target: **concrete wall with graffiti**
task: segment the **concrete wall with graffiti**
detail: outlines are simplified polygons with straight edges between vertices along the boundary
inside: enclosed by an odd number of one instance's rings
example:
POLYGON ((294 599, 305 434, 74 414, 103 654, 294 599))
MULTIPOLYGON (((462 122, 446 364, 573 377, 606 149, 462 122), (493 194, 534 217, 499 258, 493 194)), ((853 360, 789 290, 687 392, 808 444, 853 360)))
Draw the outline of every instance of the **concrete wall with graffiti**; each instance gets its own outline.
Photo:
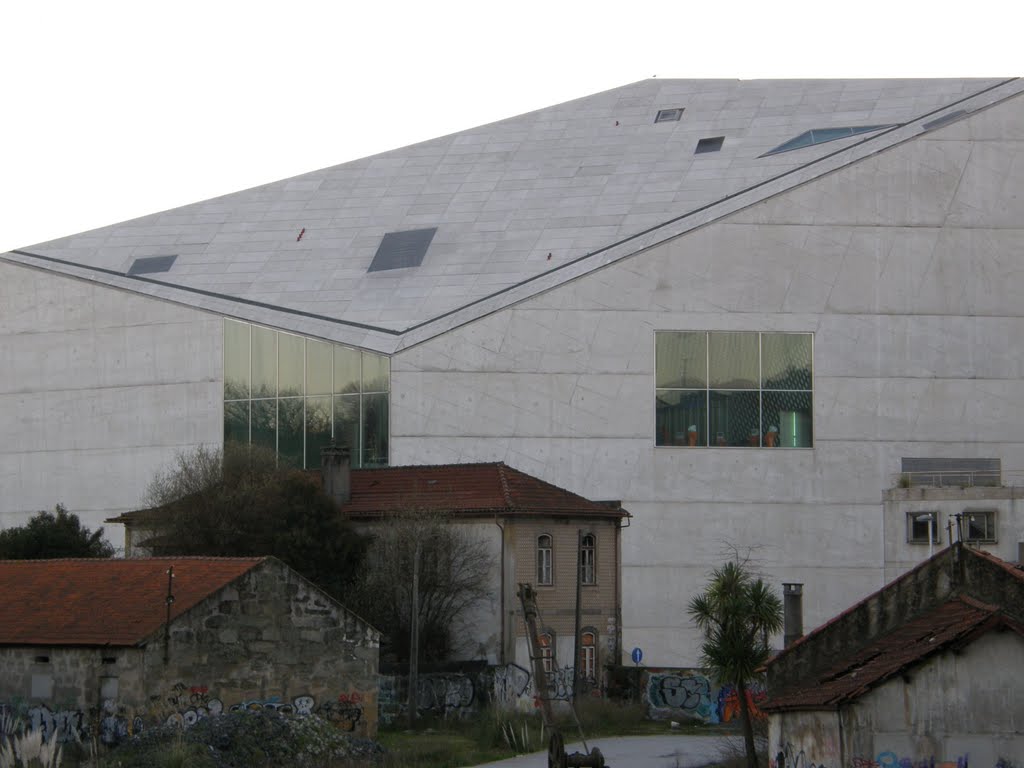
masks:
POLYGON ((846 706, 839 712, 799 712, 773 713, 770 718, 769 737, 770 768, 1024 768, 1024 639, 1013 632, 987 634, 956 653, 941 653, 901 677, 895 677, 846 706))
POLYGON ((141 648, 9 647, 0 649, 0 711, 19 717, 30 727, 63 740, 97 737, 108 745, 151 725, 170 723, 188 727, 199 719, 234 711, 269 709, 300 716, 318 714, 357 736, 374 736, 377 728, 379 633, 279 561, 270 559, 173 621, 165 645, 163 633, 141 648))
MULTIPOLYGON (((651 668, 643 670, 640 676, 641 695, 651 717, 657 719, 688 720, 711 724, 732 722, 740 717, 740 705, 737 691, 733 685, 718 685, 700 670, 651 668)), ((754 716, 758 718, 764 717, 757 705, 765 699, 765 689, 759 684, 754 684, 747 690, 747 698, 754 716)))

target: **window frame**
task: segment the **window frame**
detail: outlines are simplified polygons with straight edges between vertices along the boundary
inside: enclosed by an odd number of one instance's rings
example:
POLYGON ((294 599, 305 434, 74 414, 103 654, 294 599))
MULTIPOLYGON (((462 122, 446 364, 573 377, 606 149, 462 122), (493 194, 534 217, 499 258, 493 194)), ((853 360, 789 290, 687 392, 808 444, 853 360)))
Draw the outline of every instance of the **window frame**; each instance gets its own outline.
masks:
POLYGON ((917 544, 926 545, 929 543, 928 538, 928 522, 915 519, 924 515, 931 515, 934 522, 932 524, 932 544, 941 544, 940 511, 936 509, 933 510, 928 510, 910 511, 906 513, 906 541, 910 544, 917 544), (915 535, 914 530, 915 523, 924 526, 924 533, 919 536, 915 535))
POLYGON ((964 543, 977 544, 993 544, 998 542, 998 521, 997 510, 992 508, 985 508, 981 509, 964 509, 962 516, 965 526, 963 534, 964 543), (972 537, 970 534, 970 527, 974 516, 980 516, 987 521, 985 525, 987 537, 972 537))
POLYGON ((596 554, 597 548, 596 535, 589 531, 580 538, 580 571, 579 576, 581 585, 588 586, 597 586, 596 554), (588 538, 590 541, 589 546, 587 542, 588 538))
POLYGON ((555 667, 555 647, 556 637, 554 632, 548 628, 538 634, 538 643, 542 665, 546 674, 552 674, 555 667))
POLYGON ((591 682, 596 681, 597 677, 597 660, 598 634, 596 629, 592 627, 588 627, 581 630, 580 637, 580 652, 578 660, 581 680, 591 682), (591 641, 589 644, 586 639, 589 635, 591 641))
MULTIPOLYGON (((761 448, 784 447, 781 442, 780 423, 768 424, 768 416, 780 407, 775 402, 780 395, 801 396, 807 399, 806 445, 787 446, 789 450, 813 450, 815 446, 814 391, 815 349, 815 333, 811 331, 788 331, 768 330, 746 331, 710 329, 656 329, 654 349, 655 410, 654 439, 656 448, 698 447, 703 448, 761 448), (722 340, 712 337, 725 334, 756 337, 757 379, 755 386, 716 386, 713 347, 722 340), (694 385, 692 376, 682 381, 683 386, 669 386, 659 385, 662 378, 659 367, 659 340, 661 336, 690 335, 703 338, 704 365, 697 375, 704 377, 701 386, 694 385), (809 349, 807 389, 796 387, 794 382, 786 382, 789 386, 770 386, 766 378, 771 379, 772 367, 764 365, 766 337, 783 337, 807 337, 809 349), (756 398, 758 430, 750 428, 745 442, 729 442, 716 420, 732 397, 752 397, 756 398), (684 398, 692 400, 688 408, 698 409, 701 422, 690 424, 684 433, 678 424, 672 437, 667 436, 672 424, 665 425, 658 418, 662 403, 672 408, 681 404, 684 398), (678 403, 669 402, 672 395, 681 399, 678 403), (712 435, 713 426, 717 431, 712 435)), ((667 359, 663 370, 673 371, 667 359)), ((804 411, 792 411, 803 418, 804 411)), ((794 426, 794 435, 801 434, 794 426)), ((690 423, 688 417, 682 424, 690 423)))
POLYGON ((537 586, 553 586, 554 582, 554 570, 553 545, 554 539, 552 535, 547 533, 539 533, 535 540, 535 559, 537 582, 537 586), (543 538, 547 540, 546 546, 542 545, 543 538))

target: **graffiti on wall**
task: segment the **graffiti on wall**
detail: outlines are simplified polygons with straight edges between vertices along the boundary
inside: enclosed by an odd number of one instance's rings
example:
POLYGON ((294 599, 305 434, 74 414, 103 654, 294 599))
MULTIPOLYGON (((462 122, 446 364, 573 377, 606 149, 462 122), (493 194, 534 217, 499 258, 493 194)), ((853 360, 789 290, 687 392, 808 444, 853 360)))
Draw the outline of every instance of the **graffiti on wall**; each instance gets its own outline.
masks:
MULTIPOLYGON (((920 757, 901 756, 890 750, 878 753, 875 758, 855 757, 852 762, 854 768, 969 768, 968 754, 964 754, 953 758, 937 758, 936 756, 920 757)), ((994 768, 1000 768, 1000 765, 1008 765, 1001 758, 994 768)))
MULTIPOLYGON (((644 695, 649 706, 655 710, 671 710, 687 717, 709 723, 728 723, 740 717, 739 695, 734 686, 725 684, 716 690, 710 679, 700 672, 648 672, 644 695)), ((763 720, 765 716, 758 706, 766 699, 766 692, 760 685, 752 684, 747 689, 747 702, 753 717, 763 720)))
POLYGON ((775 756, 769 759, 769 768, 828 768, 825 763, 815 762, 808 758, 803 749, 795 747, 790 743, 787 743, 779 749, 775 756))
POLYGON ((142 732, 146 726, 164 724, 187 729, 203 718, 219 716, 225 712, 250 712, 270 710, 283 714, 301 716, 316 714, 345 731, 352 732, 363 719, 364 694, 358 691, 340 693, 336 699, 319 702, 312 695, 302 695, 287 701, 278 696, 240 701, 227 707, 204 686, 187 686, 178 682, 167 693, 152 696, 147 705, 133 712, 111 699, 103 701, 95 718, 80 710, 52 710, 44 705, 28 706, 0 703, 0 716, 12 719, 21 718, 27 730, 38 731, 47 739, 54 738, 61 743, 91 739, 95 735, 105 745, 114 746, 132 735, 142 732))

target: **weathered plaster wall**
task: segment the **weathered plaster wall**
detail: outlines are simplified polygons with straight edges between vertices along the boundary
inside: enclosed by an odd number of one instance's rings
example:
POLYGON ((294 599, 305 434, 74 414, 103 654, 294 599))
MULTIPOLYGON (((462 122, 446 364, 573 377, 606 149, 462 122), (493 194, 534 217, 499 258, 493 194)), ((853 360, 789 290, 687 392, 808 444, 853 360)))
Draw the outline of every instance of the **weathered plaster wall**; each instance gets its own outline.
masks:
MULTIPOLYGON (((923 766, 941 768, 1003 768, 1017 763, 1024 750, 1024 639, 1010 631, 983 636, 958 653, 942 653, 910 671, 906 677, 895 677, 843 709, 840 723, 836 712, 798 712, 774 714, 770 717, 769 754, 785 756, 785 767, 852 768, 895 768, 923 766)), ((776 757, 777 768, 783 765, 776 757)))
MULTIPOLYGON (((94 530, 108 516, 137 508, 149 480, 181 450, 222 441, 222 319, 218 316, 127 292, 0 262, 0 489, 0 526, 22 525, 32 513, 62 502, 94 530)), ((121 530, 106 531, 116 546, 121 544, 121 530)))
POLYGON ((395 464, 501 460, 589 498, 620 498, 636 519, 623 537, 624 647, 641 646, 652 663, 682 666, 696 664, 698 636, 686 618, 686 604, 731 545, 756 548, 758 564, 771 582, 804 582, 805 626, 814 627, 883 584, 886 563, 882 492, 893 485, 903 456, 1000 457, 1007 468, 1024 467, 1024 445, 1016 419, 1024 407, 1024 362, 1011 351, 1024 330, 1024 277, 1015 262, 1024 245, 1024 174, 1016 172, 1024 161, 1024 99, 1017 98, 860 162, 703 228, 394 355, 392 363, 392 460, 395 464), (654 444, 654 331, 707 330, 814 332, 814 449, 798 450, 658 448, 654 444))

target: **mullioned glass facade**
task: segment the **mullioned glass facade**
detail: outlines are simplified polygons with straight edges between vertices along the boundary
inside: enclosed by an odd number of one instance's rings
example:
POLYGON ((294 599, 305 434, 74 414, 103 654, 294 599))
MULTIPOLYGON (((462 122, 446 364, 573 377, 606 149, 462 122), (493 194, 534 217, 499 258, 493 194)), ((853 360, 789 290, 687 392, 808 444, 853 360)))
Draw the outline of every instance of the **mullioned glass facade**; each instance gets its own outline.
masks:
POLYGON ((224 439, 272 447, 279 456, 300 467, 319 468, 320 448, 334 442, 350 449, 353 466, 386 466, 388 462, 390 359, 385 356, 225 318, 224 327, 224 439))

